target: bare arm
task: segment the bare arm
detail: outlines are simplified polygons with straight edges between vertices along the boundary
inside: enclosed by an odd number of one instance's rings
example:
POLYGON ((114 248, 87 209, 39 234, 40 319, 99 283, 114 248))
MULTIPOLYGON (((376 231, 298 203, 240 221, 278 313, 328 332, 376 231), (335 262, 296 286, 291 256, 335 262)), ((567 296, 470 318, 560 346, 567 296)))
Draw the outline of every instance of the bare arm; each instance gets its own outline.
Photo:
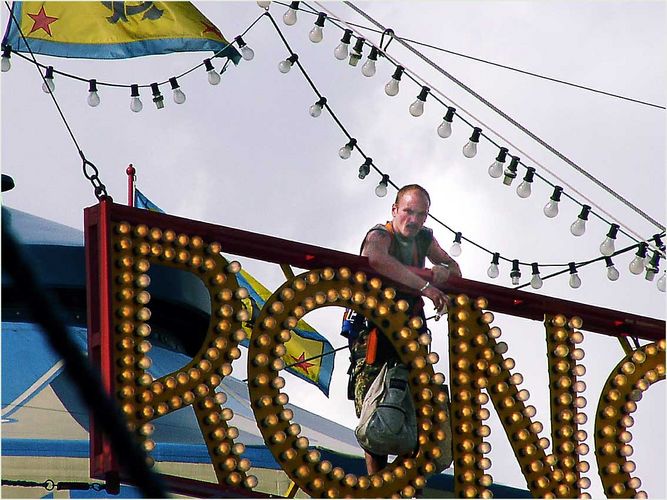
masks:
POLYGON ((462 277, 461 272, 458 264, 446 251, 442 249, 434 236, 427 256, 434 265, 433 270, 435 283, 441 285, 445 283, 450 276, 462 277), (447 268, 440 266, 441 264, 447 268))
MULTIPOLYGON (((391 239, 390 235, 380 230, 369 232, 362 251, 362 255, 368 257, 370 266, 378 272, 396 282, 419 291, 427 284, 427 281, 417 275, 395 258, 389 254, 391 239)), ((434 287, 430 286, 421 292, 421 294, 427 296, 438 310, 442 309, 446 302, 447 298, 441 291, 434 287)))

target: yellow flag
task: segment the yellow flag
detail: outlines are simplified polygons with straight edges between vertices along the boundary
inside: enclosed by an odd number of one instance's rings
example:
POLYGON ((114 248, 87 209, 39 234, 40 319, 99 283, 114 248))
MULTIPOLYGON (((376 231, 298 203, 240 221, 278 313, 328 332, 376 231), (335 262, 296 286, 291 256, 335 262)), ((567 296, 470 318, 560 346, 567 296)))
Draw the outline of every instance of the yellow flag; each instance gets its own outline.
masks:
POLYGON ((62 57, 100 59, 117 59, 185 51, 212 51, 231 58, 237 63, 240 56, 234 47, 230 45, 217 27, 189 2, 164 2, 142 1, 126 2, 114 1, 88 2, 29 1, 14 3, 3 45, 10 45, 15 52, 28 52, 28 48, 22 38, 13 17, 18 21, 20 29, 34 53, 62 57))

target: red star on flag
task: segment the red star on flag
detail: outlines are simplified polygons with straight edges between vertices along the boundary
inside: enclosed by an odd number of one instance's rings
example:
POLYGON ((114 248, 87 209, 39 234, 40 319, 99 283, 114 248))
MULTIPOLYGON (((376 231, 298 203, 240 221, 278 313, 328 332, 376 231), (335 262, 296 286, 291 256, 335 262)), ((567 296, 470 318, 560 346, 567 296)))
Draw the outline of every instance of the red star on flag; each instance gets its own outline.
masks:
POLYGON ((58 18, 49 16, 45 13, 44 6, 43 4, 40 10, 37 14, 33 14, 27 13, 33 19, 34 23, 32 28, 29 34, 30 34, 42 28, 49 36, 53 36, 50 29, 50 24, 58 20, 58 18))
POLYGON ((202 23, 205 27, 204 32, 203 30, 202 35, 204 35, 209 32, 215 33, 218 37, 222 39, 223 37, 220 31, 215 25, 211 24, 210 25, 203 21, 202 22, 202 23))
POLYGON ((302 369, 307 375, 311 375, 308 372, 308 368, 309 368, 316 365, 305 361, 305 352, 302 352, 300 356, 298 358, 291 355, 290 356, 293 360, 296 363, 292 366, 302 369))

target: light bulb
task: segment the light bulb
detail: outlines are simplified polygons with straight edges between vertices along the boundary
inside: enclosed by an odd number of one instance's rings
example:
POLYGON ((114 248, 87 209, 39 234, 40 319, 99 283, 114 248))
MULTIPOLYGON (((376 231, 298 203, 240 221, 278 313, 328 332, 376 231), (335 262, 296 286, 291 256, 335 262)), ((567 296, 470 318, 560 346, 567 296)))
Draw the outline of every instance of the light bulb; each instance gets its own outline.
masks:
POLYGON ((352 138, 349 142, 339 149, 339 157, 342 159, 349 159, 351 155, 353 149, 357 142, 356 139, 352 138))
POLYGON ((513 180, 517 177, 517 166, 521 158, 512 155, 510 163, 504 172, 503 184, 508 186, 512 184, 513 180))
POLYGON ((183 91, 179 88, 173 90, 173 95, 172 93, 173 101, 177 104, 183 104, 186 100, 186 96, 183 91))
POLYGON ((89 91, 87 99, 88 106, 95 107, 100 104, 100 98, 97 89, 96 80, 92 78, 89 82, 89 91))
POLYGON ((539 273, 539 268, 538 263, 533 263, 531 264, 532 270, 532 277, 530 283, 531 287, 534 289, 538 289, 542 287, 543 283, 543 281, 539 273))
POLYGON ((438 135, 442 138, 447 138, 451 136, 452 130, 452 123, 453 119, 456 109, 452 107, 448 107, 447 112, 437 130, 438 135))
POLYGON ((424 103, 430 90, 428 87, 423 86, 416 100, 410 105, 409 110, 410 114, 415 117, 418 117, 422 115, 424 110, 424 103))
POLYGON ((619 226, 618 224, 611 224, 610 229, 605 239, 600 246, 600 251, 602 255, 607 256, 611 256, 615 251, 615 241, 619 226))
POLYGON ((143 105, 139 97, 132 97, 130 103, 130 109, 134 112, 139 112, 143 109, 143 105))
POLYGON ((322 110, 327 101, 325 97, 321 97, 316 103, 312 105, 309 109, 310 116, 314 117, 315 118, 320 116, 322 112, 322 110))
POLYGON ((409 110, 410 114, 415 117, 418 117, 422 115, 424 110, 424 101, 417 99, 410 105, 409 110))
POLYGON ((186 95, 182 91, 175 77, 170 77, 169 81, 172 91, 172 95, 173 101, 177 104, 183 104, 186 100, 186 95))
POLYGON ((657 282, 657 287, 661 292, 665 292, 667 287, 666 276, 665 272, 664 271, 661 277, 657 282))
POLYGON ((314 43, 318 43, 322 41, 323 37, 323 30, 321 26, 316 25, 311 29, 309 33, 309 37, 310 41, 314 43))
POLYGON ((493 255, 491 263, 488 269, 487 268, 487 273, 488 277, 494 279, 498 277, 499 275, 499 266, 498 268, 499 258, 500 254, 496 252, 497 253, 493 253, 493 255))
POLYGON ((488 174, 493 178, 500 178, 503 173, 504 165, 508 151, 508 149, 504 147, 501 147, 498 155, 495 160, 490 166, 488 170, 488 174))
POLYGON ((283 21, 286 25, 290 26, 294 25, 297 21, 297 11, 299 2, 291 2, 290 6, 283 16, 283 21))
POLYGON ((389 176, 387 174, 383 174, 382 179, 376 187, 375 190, 375 194, 379 197, 383 197, 387 195, 387 188, 389 180, 389 176))
POLYGON ((396 68, 389 82, 385 86, 385 93, 389 96, 395 96, 398 94, 400 89, 399 86, 402 75, 404 71, 403 67, 399 65, 396 68))
POLYGON ((245 45, 239 49, 244 60, 248 60, 249 61, 253 59, 254 57, 254 50, 249 47, 249 46, 245 45))
POLYGON ((580 236, 584 234, 586 229, 585 225, 588 218, 588 216, 591 207, 587 205, 583 205, 582 210, 577 218, 570 228, 571 233, 575 236, 580 236))
POLYGON ((443 120, 439 126, 438 125, 437 131, 438 135, 442 138, 447 138, 451 136, 452 130, 451 122, 447 122, 447 121, 443 119, 443 120))
POLYGON ((577 273, 576 266, 574 262, 571 262, 568 264, 570 273, 569 282, 569 286, 572 288, 579 288, 581 285, 581 280, 577 273))
POLYGON ((217 72, 212 64, 210 59, 205 59, 204 62, 209 84, 214 85, 219 85, 221 78, 217 72))
POLYGON ((139 93, 138 84, 131 84, 131 92, 130 109, 135 113, 139 112, 143 109, 143 105, 139 97, 139 93))
POLYGON ((372 61, 369 57, 362 67, 362 74, 367 77, 371 77, 375 75, 376 71, 376 63, 373 59, 372 61))
POLYGON ((8 72, 11 68, 11 61, 9 57, 3 54, 1 59, 1 63, 0 67, 2 72, 8 72))
POLYGON ((347 44, 342 42, 335 48, 334 53, 335 58, 339 60, 343 60, 347 58, 348 56, 348 50, 349 44, 347 44))
POLYGON ((243 59, 249 61, 254 58, 254 51, 248 46, 240 35, 234 38, 235 42, 238 44, 241 55, 243 59))
POLYGON ((644 258, 639 256, 636 256, 631 262, 629 266, 629 270, 633 273, 632 274, 638 275, 642 273, 644 269, 644 258))
POLYGON ((527 167, 527 171, 524 177, 522 182, 518 185, 516 190, 517 194, 520 198, 528 198, 531 194, 531 187, 533 180, 535 169, 531 167, 527 167))
POLYGON ((288 73, 293 65, 298 59, 298 55, 296 54, 292 54, 291 56, 284 60, 279 63, 278 68, 280 72, 284 74, 288 73))
POLYGON ((271 1, 258 1, 256 2, 259 7, 264 9, 268 9, 270 5, 271 1))
POLYGON ((518 259, 515 259, 511 262, 513 262, 512 267, 510 274, 511 281, 513 285, 519 285, 519 281, 521 276, 518 259))
POLYGON ((460 232, 456 232, 455 235, 454 241, 451 247, 450 246, 449 254, 454 257, 461 255, 462 251, 461 245, 461 241, 462 233, 460 232))
POLYGON ((550 200, 545 206, 543 210, 545 216, 552 218, 557 216, 559 211, 558 204, 559 203, 562 191, 562 187, 558 186, 555 186, 554 191, 550 198, 550 200))
POLYGON ((48 93, 53 93, 55 89, 55 83, 53 77, 53 67, 50 66, 46 68, 45 77, 42 87, 43 92, 48 93))
POLYGON ((617 281, 620 276, 619 271, 615 268, 616 267, 612 265, 607 267, 607 276, 610 281, 617 281))
POLYGON ((527 181, 522 181, 517 187, 517 191, 516 189, 517 195, 521 198, 528 198, 531 194, 531 184, 526 182, 527 181))
POLYGON ((468 142, 464 145, 463 150, 463 155, 467 158, 472 158, 476 155, 477 151, 477 146, 481 132, 481 130, 479 127, 475 127, 471 136, 468 142))
POLYGON ((607 256, 606 255, 605 260, 607 268, 607 276, 610 281, 616 281, 619 277, 620 276, 619 272, 615 267, 611 258, 607 256))

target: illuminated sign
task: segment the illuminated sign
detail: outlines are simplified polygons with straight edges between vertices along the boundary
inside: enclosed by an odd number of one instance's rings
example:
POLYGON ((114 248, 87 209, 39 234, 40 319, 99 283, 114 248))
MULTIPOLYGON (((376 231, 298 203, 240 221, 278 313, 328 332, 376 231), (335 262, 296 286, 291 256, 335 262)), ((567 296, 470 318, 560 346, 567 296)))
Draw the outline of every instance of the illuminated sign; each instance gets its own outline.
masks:
MULTIPOLYGON (((154 419, 192 405, 220 487, 242 488, 250 495, 258 480, 248 472, 252 464, 242 456, 245 446, 237 440, 238 430, 226 423, 234 416, 223 393, 215 391, 240 355, 238 345, 246 336, 241 324, 249 318, 241 302, 248 294, 235 279, 241 265, 227 262, 219 253, 223 251, 311 269, 284 282, 266 302, 254 324, 248 354, 248 382, 251 406, 264 441, 286 474, 306 493, 315 497, 413 497, 435 470, 448 433, 452 432, 455 496, 490 498, 493 479, 489 472, 489 401, 497 413, 532 495, 545 498, 587 496, 589 463, 580 458, 589 454, 587 433, 580 428, 586 421, 581 343, 583 321, 579 316, 543 311, 549 374, 551 440, 542 436, 543 424, 533 420, 537 410, 528 404, 529 392, 518 388, 524 376, 515 370, 515 360, 504 356, 507 350, 487 299, 455 292, 449 312, 449 381, 451 389, 450 423, 446 411, 445 375, 432 370, 439 357, 428 350, 430 336, 416 333, 422 320, 407 316, 408 305, 370 271, 363 259, 333 251, 115 205, 105 201, 86 211, 86 234, 91 358, 101 370, 105 386, 126 416, 128 425, 149 455, 156 445, 151 438, 154 419), (394 345, 403 363, 410 369, 409 382, 417 414, 419 450, 411 457, 399 457, 377 474, 356 476, 324 459, 312 448, 287 404, 289 397, 282 389, 285 345, 298 321, 310 311, 326 306, 350 307, 373 321, 394 345), (178 370, 154 380, 147 370, 151 367, 149 269, 157 264, 191 272, 201 280, 211 297, 211 317, 206 335, 194 359, 178 370)), ((665 338, 628 353, 611 372, 595 412, 595 456, 605 491, 610 498, 639 495, 640 480, 634 476, 630 428, 638 402, 650 385, 665 378, 665 338)), ((109 446, 91 425, 91 476, 101 478, 119 471, 109 446)))

